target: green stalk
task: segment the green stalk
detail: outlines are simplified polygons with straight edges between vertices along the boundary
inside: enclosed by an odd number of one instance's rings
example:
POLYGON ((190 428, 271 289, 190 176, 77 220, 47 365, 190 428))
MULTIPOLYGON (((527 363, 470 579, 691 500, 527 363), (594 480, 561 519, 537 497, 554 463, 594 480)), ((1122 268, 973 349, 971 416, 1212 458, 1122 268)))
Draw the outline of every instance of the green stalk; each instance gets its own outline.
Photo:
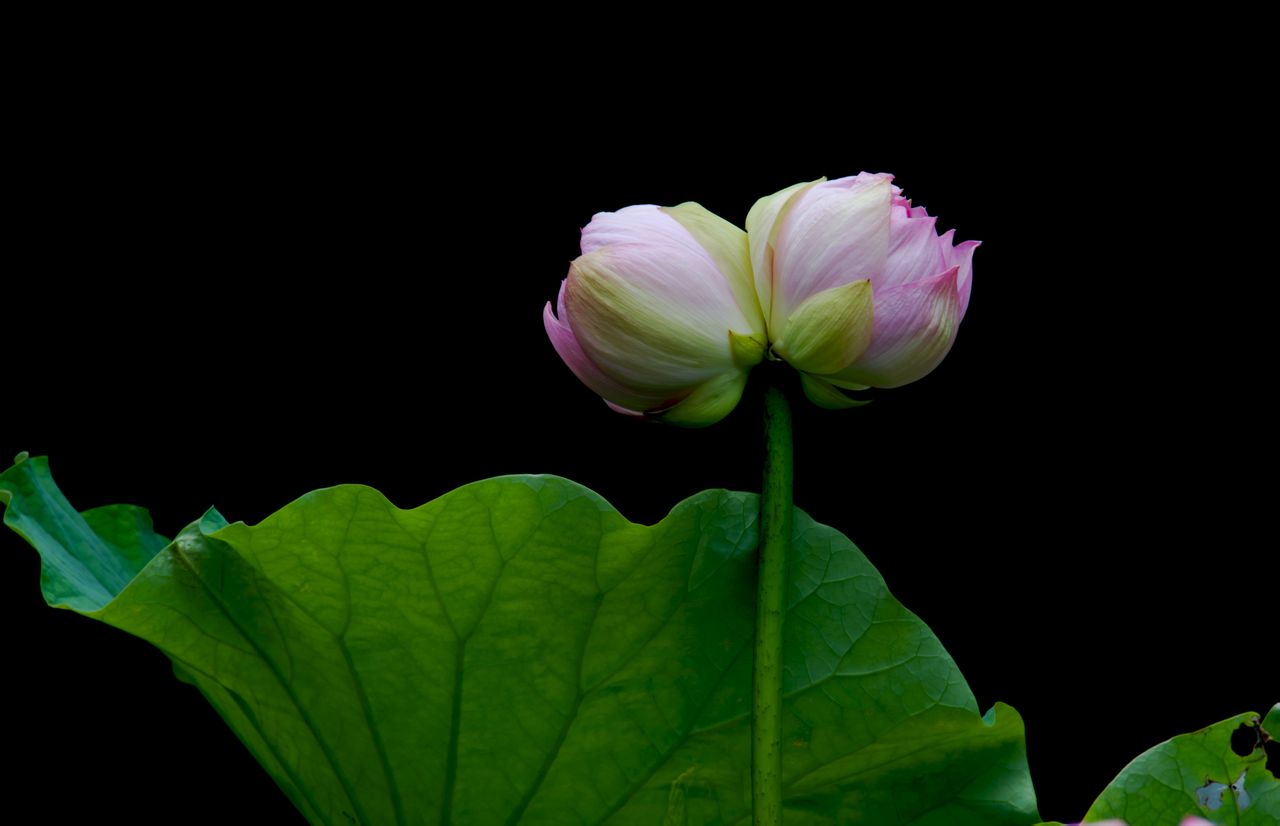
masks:
POLYGON ((781 388, 769 386, 765 398, 765 456, 761 503, 759 569, 753 678, 752 739, 752 786, 754 826, 780 826, 782 819, 781 727, 783 634, 787 569, 787 553, 792 523, 793 450, 789 404, 781 388))

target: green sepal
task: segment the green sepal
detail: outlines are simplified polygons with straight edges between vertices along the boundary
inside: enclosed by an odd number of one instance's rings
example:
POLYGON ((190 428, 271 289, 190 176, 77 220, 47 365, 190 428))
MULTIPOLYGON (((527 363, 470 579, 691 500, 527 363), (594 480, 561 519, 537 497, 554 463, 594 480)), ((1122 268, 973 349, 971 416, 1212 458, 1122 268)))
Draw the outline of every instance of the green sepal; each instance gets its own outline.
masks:
POLYGON ((788 319, 781 339, 774 342, 773 349, 797 369, 816 374, 836 373, 853 362, 870 344, 873 326, 873 298, 870 280, 858 280, 820 292, 806 299, 788 319))
POLYGON ((743 368, 749 368, 759 363, 764 357, 767 346, 766 337, 762 334, 743 334, 730 330, 729 335, 731 353, 735 364, 743 368))
POLYGON ((708 426, 721 420, 736 407, 743 393, 748 375, 747 371, 730 371, 717 376, 698 386, 684 399, 673 407, 649 415, 653 418, 669 424, 695 428, 708 426))
POLYGON ((806 373, 801 373, 802 388, 807 398, 817 406, 827 409, 838 410, 861 406, 869 404, 871 400, 860 400, 851 398, 832 386, 827 379, 816 377, 806 373))

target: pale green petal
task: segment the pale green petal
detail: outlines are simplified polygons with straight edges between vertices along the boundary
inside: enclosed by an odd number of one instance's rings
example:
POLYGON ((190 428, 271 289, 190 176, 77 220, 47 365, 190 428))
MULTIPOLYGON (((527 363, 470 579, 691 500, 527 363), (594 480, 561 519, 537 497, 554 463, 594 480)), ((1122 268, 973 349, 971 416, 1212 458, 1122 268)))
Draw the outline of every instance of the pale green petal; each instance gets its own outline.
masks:
POLYGON ((850 398, 836 388, 827 380, 805 373, 801 373, 802 387, 807 398, 817 406, 828 409, 845 409, 869 404, 870 400, 858 400, 850 398))
POLYGON ((762 361, 767 345, 767 340, 763 333, 748 335, 729 330, 730 346, 734 362, 740 367, 749 368, 762 361))
POLYGON ((747 216, 746 223, 755 287, 761 309, 772 338, 774 327, 772 317, 772 308, 775 283, 773 272, 774 245, 779 227, 787 209, 804 191, 815 185, 826 181, 825 177, 809 182, 799 183, 756 201, 747 216))
POLYGON ((745 387, 748 371, 740 370, 722 374, 701 385, 677 405, 653 416, 667 423, 688 427, 702 427, 713 424, 728 415, 738 403, 745 387))
POLYGON ((747 233, 743 230, 694 202, 687 202, 674 207, 661 207, 660 210, 679 222, 710 255, 729 283, 739 307, 751 326, 750 333, 765 333, 765 324, 753 281, 747 233))
POLYGON ((799 370, 819 374, 835 373, 853 362, 867 347, 871 340, 873 312, 872 288, 869 280, 859 280, 826 290, 810 297, 799 306, 788 321, 783 338, 774 343, 774 351, 799 370))
MULTIPOLYGON (((576 338, 595 364, 614 380, 652 395, 672 396, 735 366, 725 319, 717 317, 719 309, 713 302, 679 301, 661 295, 623 268, 637 269, 648 262, 628 260, 636 255, 637 247, 616 252, 609 248, 581 256, 573 263, 566 287, 566 297, 576 338)), ((654 270, 665 264, 656 256, 652 257, 654 270)))

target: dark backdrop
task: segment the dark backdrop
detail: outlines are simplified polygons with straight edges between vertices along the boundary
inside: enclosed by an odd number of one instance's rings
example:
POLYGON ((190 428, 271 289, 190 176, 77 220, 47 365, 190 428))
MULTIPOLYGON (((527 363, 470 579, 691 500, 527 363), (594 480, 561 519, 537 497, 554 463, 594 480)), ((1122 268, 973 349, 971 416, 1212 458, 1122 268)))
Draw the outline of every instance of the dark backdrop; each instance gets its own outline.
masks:
MULTIPOLYGON (((33 96, 0 304, 5 375, 0 393, 0 453, 48 454, 60 486, 79 508, 125 501, 150 507, 159 531, 172 534, 214 504, 230 519, 256 522, 304 492, 345 481, 373 485, 407 508, 483 476, 523 472, 562 474, 597 490, 633 521, 655 522, 682 498, 707 487, 758 489, 758 412, 752 395, 724 422, 701 432, 642 425, 611 413, 557 360, 540 323, 593 212, 694 200, 740 224, 754 199, 801 180, 885 170, 960 239, 980 238, 972 303, 951 356, 930 377, 847 413, 796 408, 796 504, 851 536, 881 570, 895 594, 941 636, 985 708, 1002 699, 1022 712, 1043 816, 1072 819, 1134 755, 1168 737, 1279 699, 1265 675, 1260 576, 1270 551, 1274 410, 1264 398, 1275 350, 1270 180, 1260 180, 1239 113, 1222 100, 1167 96, 1164 87, 1046 75, 1032 95, 993 75, 967 84, 936 76, 826 90, 758 88, 753 78, 623 75, 581 65, 551 72, 533 51, 492 82, 466 81, 439 60, 376 52, 354 62, 322 48, 301 61, 207 53, 208 61, 150 63, 121 54, 55 81, 57 96, 33 96)), ((138 823, 288 821, 290 806, 194 690, 171 678, 166 659, 142 642, 41 602, 36 554, 9 532, 0 532, 0 591, 13 793, 71 821, 109 810, 138 823)))

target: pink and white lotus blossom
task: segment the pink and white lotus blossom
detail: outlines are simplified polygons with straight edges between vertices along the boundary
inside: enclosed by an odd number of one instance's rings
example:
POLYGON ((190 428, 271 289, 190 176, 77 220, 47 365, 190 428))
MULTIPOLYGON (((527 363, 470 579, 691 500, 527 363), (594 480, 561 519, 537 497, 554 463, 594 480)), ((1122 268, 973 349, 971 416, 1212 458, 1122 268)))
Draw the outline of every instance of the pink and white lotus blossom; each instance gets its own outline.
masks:
POLYGON ((805 393, 817 404, 835 409, 860 404, 841 391, 895 387, 917 380, 934 369, 950 349, 969 300, 974 240, 954 245, 953 230, 938 236, 935 219, 905 199, 890 175, 863 173, 856 176, 797 184, 758 201, 747 216, 746 233, 692 202, 671 209, 645 205, 595 215, 582 234, 582 255, 572 263, 554 312, 549 302, 543 320, 556 351, 582 381, 620 412, 643 414, 690 427, 716 422, 736 406, 751 368, 766 356, 786 361, 800 371, 805 393))

